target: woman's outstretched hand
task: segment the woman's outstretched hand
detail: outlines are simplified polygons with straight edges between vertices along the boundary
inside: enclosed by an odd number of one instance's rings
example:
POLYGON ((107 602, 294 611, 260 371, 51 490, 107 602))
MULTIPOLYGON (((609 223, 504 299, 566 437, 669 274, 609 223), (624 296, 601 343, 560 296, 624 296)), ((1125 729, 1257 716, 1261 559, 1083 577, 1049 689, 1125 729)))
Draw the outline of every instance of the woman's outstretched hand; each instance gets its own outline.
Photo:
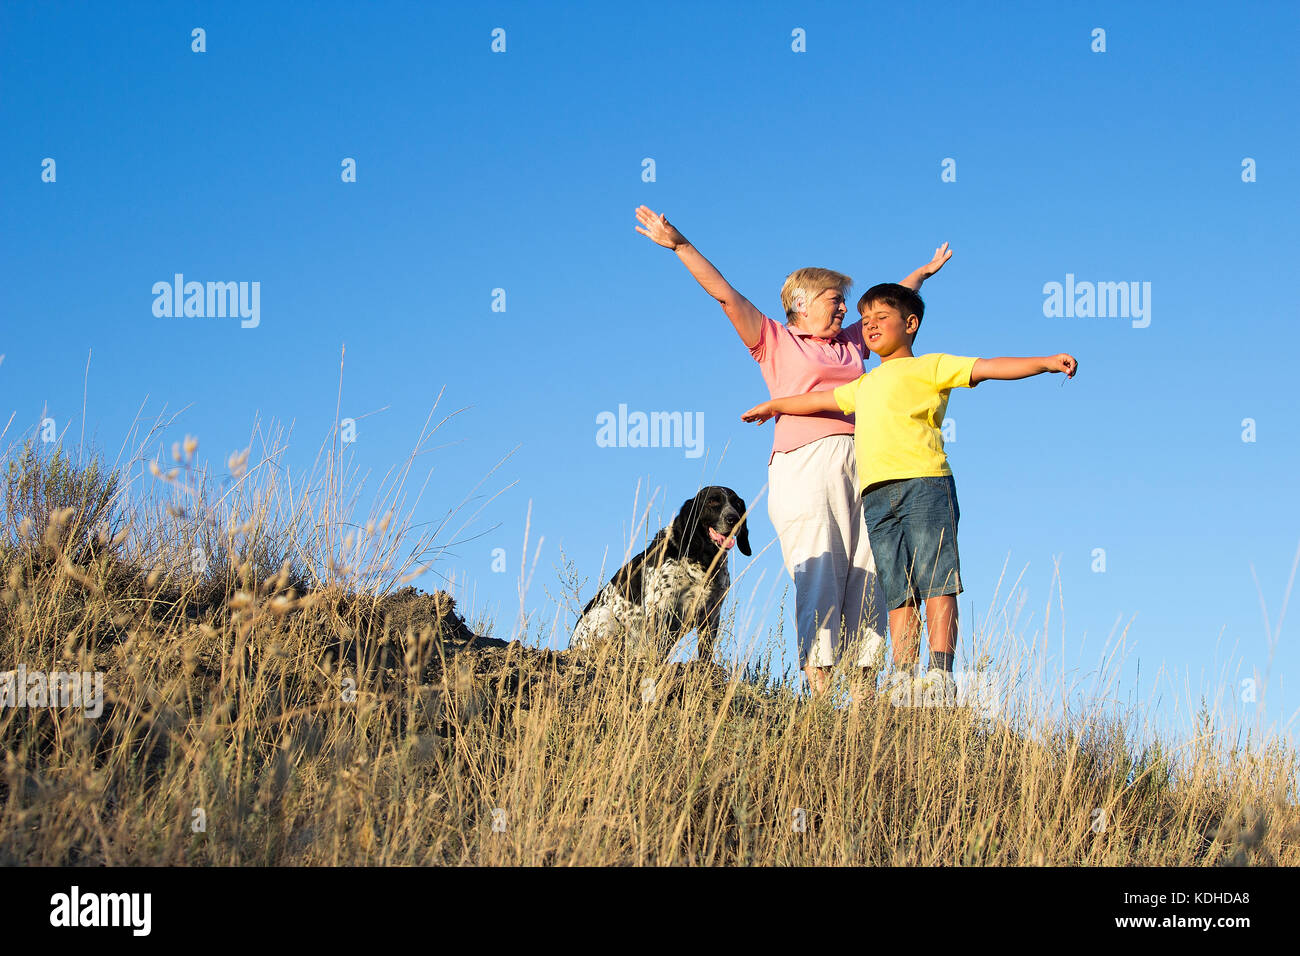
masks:
POLYGON ((765 402, 757 405, 742 414, 742 421, 753 422, 757 424, 761 424, 772 418, 776 414, 771 408, 771 402, 765 402))
POLYGON ((949 248, 949 243, 945 242, 941 246, 937 248, 931 261, 926 265, 922 267, 921 271, 925 278, 929 278, 939 271, 943 266, 952 256, 952 252, 949 248))
POLYGON ((901 284, 915 291, 919 290, 922 284, 929 278, 936 274, 951 257, 952 253, 949 247, 949 243, 945 242, 935 250, 934 255, 930 261, 910 274, 902 280, 901 284))
POLYGON ((638 232, 646 236, 659 245, 674 250, 687 243, 683 235, 669 222, 664 215, 655 213, 646 206, 639 206, 636 211, 636 216, 641 225, 636 228, 638 232))

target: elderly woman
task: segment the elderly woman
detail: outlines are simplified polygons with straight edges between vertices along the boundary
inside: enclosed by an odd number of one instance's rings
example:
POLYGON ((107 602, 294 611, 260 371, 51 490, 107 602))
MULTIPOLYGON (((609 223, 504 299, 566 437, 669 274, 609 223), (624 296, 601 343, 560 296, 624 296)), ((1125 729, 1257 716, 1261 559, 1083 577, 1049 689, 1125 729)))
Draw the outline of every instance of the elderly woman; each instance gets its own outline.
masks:
MULTIPOLYGON (((851 418, 828 413, 811 416, 778 415, 769 467, 768 513, 781 544, 784 563, 795 584, 795 611, 801 663, 815 693, 825 692, 842 640, 854 646, 860 667, 871 668, 883 648, 887 616, 860 502, 851 418)), ((788 275, 781 292, 787 323, 771 320, 735 290, 664 216, 644 206, 637 208, 638 232, 674 252, 697 281, 720 305, 758 365, 772 397, 832 388, 860 377, 867 354, 860 321, 843 328, 851 277, 827 269, 805 268, 788 275)), ((904 279, 902 284, 916 290, 952 256, 944 243, 930 262, 904 279)))

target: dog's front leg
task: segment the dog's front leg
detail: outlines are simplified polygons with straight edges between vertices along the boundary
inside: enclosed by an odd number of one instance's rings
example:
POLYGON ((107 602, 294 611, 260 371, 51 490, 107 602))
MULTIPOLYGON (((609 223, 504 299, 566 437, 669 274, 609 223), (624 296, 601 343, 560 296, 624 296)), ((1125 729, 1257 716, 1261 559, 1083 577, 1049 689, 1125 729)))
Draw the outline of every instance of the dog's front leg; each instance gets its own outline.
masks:
POLYGON ((714 607, 698 626, 697 660, 711 663, 715 644, 720 625, 721 607, 714 607))

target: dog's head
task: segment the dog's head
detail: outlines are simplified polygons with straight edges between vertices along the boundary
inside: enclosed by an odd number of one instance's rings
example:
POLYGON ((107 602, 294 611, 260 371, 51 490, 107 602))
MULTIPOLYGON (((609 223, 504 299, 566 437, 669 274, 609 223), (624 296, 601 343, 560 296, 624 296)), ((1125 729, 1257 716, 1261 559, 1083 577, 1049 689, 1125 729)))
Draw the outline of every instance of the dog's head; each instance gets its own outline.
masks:
POLYGON ((747 505, 730 487, 709 486, 702 489, 692 498, 685 501, 673 523, 672 537, 681 550, 707 566, 720 551, 725 552, 738 543, 742 555, 751 555, 746 518, 747 505))

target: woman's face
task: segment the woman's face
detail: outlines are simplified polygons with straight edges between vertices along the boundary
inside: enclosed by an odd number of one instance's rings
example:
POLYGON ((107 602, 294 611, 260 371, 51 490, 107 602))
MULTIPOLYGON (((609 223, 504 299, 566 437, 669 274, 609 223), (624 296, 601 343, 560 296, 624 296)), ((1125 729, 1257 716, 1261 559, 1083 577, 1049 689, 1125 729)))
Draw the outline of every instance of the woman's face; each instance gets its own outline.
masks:
POLYGON ((807 306, 806 311, 799 313, 798 328, 822 338, 832 338, 840 332, 847 308, 843 292, 837 289, 827 289, 816 296, 807 306))

